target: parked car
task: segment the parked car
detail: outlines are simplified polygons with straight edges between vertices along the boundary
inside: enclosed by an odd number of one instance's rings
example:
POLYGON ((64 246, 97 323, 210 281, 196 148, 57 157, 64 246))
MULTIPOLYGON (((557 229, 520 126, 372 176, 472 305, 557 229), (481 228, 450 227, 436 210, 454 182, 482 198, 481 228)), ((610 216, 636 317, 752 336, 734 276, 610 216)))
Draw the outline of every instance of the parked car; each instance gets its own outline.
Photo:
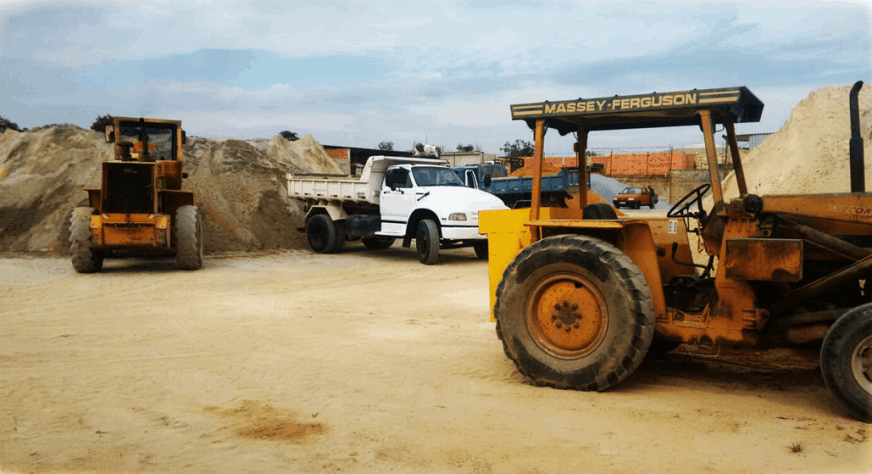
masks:
POLYGON ((653 209, 658 201, 656 193, 652 186, 646 187, 626 187, 613 198, 613 203, 616 208, 625 207, 637 209, 644 205, 653 209))

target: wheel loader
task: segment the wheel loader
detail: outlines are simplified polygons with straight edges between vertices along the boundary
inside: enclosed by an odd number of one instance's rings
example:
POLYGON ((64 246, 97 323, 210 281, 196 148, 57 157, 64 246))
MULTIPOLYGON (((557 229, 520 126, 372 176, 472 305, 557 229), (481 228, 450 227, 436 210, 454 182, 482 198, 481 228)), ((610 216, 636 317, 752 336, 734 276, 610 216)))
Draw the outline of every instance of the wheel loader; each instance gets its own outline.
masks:
POLYGON ((872 194, 866 192, 857 100, 863 82, 856 83, 845 101, 850 109, 852 136, 849 146, 851 192, 819 195, 756 195, 748 192, 734 128, 736 123, 759 122, 764 105, 746 86, 511 105, 512 120, 523 120, 533 132, 535 143, 532 205, 530 209, 482 212, 479 227, 489 238, 489 269, 492 315, 506 354, 521 372, 538 386, 603 391, 626 380, 648 354, 668 351, 685 342, 699 355, 718 356, 722 348, 820 347, 820 366, 826 385, 848 413, 865 422, 872 422, 872 292, 869 288, 872 269, 872 194), (589 132, 675 126, 699 127, 704 137, 710 179, 673 204, 664 218, 619 218, 609 204, 587 204, 586 179, 580 179, 580 193, 567 208, 544 208, 539 197, 545 131, 577 135, 578 163, 587 163, 586 148, 589 132), (725 201, 714 143, 715 128, 724 130, 740 196, 725 201), (692 258, 689 235, 701 241, 702 258, 692 258), (703 199, 710 192, 713 204, 706 206, 703 199))
POLYGON ((100 188, 84 188, 88 195, 89 207, 74 208, 70 221, 70 253, 73 267, 79 273, 99 272, 102 268, 104 259, 118 251, 158 254, 174 253, 179 268, 189 270, 201 268, 203 258, 203 237, 202 220, 193 192, 182 190, 182 179, 188 176, 182 172, 183 146, 186 140, 180 121, 129 117, 115 117, 114 124, 105 128, 106 142, 114 144, 114 160, 102 163, 102 178, 100 188))

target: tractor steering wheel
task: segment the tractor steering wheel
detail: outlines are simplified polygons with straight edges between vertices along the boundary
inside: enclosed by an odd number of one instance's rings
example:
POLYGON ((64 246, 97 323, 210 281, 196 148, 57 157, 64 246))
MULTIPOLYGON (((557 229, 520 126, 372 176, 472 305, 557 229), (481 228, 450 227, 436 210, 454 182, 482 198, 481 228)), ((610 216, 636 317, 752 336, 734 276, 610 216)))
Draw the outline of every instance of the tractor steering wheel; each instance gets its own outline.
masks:
POLYGON ((705 215, 702 205, 702 198, 711 187, 711 184, 707 183, 694 189, 675 204, 667 213, 667 217, 672 218, 677 218, 700 217, 705 215), (695 203, 699 211, 695 212, 690 212, 695 203))

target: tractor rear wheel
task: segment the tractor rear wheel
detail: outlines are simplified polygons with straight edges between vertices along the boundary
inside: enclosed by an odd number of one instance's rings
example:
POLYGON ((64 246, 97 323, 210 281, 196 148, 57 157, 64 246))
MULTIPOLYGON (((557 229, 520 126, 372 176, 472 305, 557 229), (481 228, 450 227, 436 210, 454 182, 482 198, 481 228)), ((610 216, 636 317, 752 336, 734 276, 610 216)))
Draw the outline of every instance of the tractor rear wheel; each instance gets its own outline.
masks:
POLYGON ((189 205, 179 206, 176 212, 176 257, 177 265, 180 269, 189 270, 193 270, 202 268, 204 242, 201 216, 197 207, 189 205))
POLYGON ((625 380, 641 363, 652 341, 655 320, 652 295, 640 270, 624 252, 604 241, 583 235, 563 235, 543 239, 524 249, 508 266, 498 287, 494 312, 497 322, 497 334, 503 343, 505 352, 521 373, 538 385, 581 390, 604 390, 625 380))
POLYGON ((395 239, 391 237, 374 237, 372 238, 363 238, 362 241, 365 247, 370 250, 381 250, 386 249, 391 247, 395 241, 395 239))
POLYGON ((70 221, 70 234, 69 238, 71 262, 75 270, 80 273, 91 273, 101 271, 103 262, 103 255, 94 248, 94 241, 90 227, 90 218, 94 214, 95 210, 89 207, 80 207, 73 210, 70 221))
POLYGON ((849 311, 840 317, 829 329, 823 341, 821 349, 821 370, 825 383, 838 401, 856 418, 867 423, 872 423, 872 304, 865 304, 849 311))
POLYGON ((426 265, 434 265, 438 260, 440 243, 438 229, 435 223, 430 219, 423 219, 417 224, 416 243, 416 250, 420 262, 426 265))

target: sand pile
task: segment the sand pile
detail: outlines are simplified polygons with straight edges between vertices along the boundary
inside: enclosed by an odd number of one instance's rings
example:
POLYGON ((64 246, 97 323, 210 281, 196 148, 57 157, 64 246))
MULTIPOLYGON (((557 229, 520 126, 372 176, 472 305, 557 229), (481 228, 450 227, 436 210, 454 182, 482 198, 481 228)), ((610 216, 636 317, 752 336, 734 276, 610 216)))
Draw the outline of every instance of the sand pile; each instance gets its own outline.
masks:
MULTIPOLYGON (((826 87, 814 91, 794 107, 788 120, 778 132, 768 137, 742 160, 749 193, 760 195, 773 194, 813 194, 850 192, 849 151, 850 128, 849 107, 850 85, 838 88, 826 87)), ((872 99, 872 87, 867 84, 860 90, 859 99, 861 134, 864 140, 865 164, 867 191, 872 191, 872 99)), ((723 180, 725 200, 738 196, 735 178, 732 173, 723 180)))
MULTIPOLYGON (((204 216, 205 248, 207 252, 306 247, 305 236, 295 230, 302 222, 302 203, 287 198, 285 174, 289 171, 305 172, 342 173, 342 169, 310 135, 292 143, 277 135, 271 139, 246 140, 190 138, 184 148, 184 170, 190 177, 184 181, 183 189, 193 190, 204 216)), ((103 134, 67 125, 58 127, 37 128, 27 132, 6 131, 0 135, 0 249, 10 251, 67 253, 69 215, 74 207, 87 206, 87 195, 81 187, 99 187, 101 162, 112 159, 112 146, 103 141, 103 134)))

